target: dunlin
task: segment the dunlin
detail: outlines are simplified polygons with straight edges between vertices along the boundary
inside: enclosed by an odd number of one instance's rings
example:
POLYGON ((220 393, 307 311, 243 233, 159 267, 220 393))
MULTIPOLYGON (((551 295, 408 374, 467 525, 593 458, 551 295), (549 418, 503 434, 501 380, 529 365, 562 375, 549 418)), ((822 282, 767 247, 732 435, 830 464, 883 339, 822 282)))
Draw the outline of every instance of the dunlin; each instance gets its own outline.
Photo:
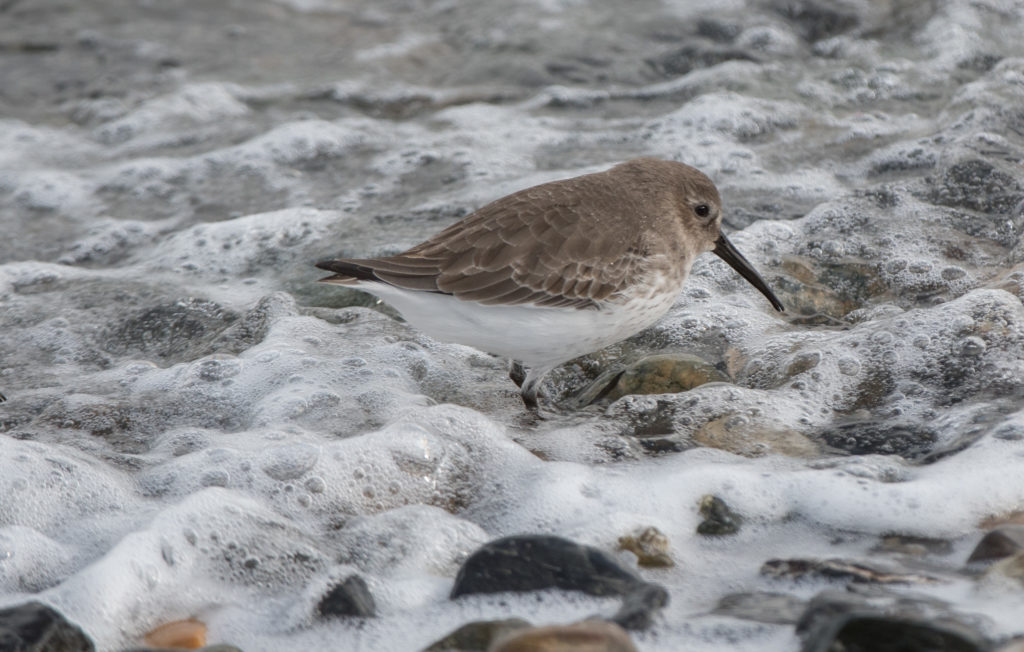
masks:
POLYGON ((389 302, 414 326, 436 339, 456 342, 508 358, 528 368, 520 393, 526 406, 536 408, 539 381, 555 366, 628 337, 656 323, 674 303, 698 254, 713 251, 765 295, 777 311, 784 308, 760 275, 721 232, 721 201, 714 183, 696 168, 676 162, 641 157, 605 171, 530 187, 492 202, 424 242, 400 254, 370 259, 338 259, 317 263, 317 267, 336 273, 321 281, 359 288, 389 302))

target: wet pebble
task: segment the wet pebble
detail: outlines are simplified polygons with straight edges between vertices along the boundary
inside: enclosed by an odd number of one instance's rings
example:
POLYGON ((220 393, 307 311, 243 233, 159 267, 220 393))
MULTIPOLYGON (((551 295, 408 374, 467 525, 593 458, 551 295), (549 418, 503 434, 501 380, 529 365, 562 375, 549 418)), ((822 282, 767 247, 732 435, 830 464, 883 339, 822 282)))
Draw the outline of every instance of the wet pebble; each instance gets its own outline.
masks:
POLYGON ((647 527, 632 534, 619 537, 618 544, 620 549, 629 551, 636 555, 638 565, 644 567, 670 567, 676 565, 670 554, 670 547, 668 539, 661 531, 654 527, 647 527))
POLYGON ((936 577, 912 571, 891 563, 876 559, 870 560, 821 559, 807 558, 805 559, 774 559, 766 561, 759 570, 762 575, 774 578, 796 580, 808 578, 830 579, 858 583, 887 584, 931 584, 941 581, 936 577))
POLYGON ((554 625, 517 631, 506 634, 494 643, 488 652, 636 652, 636 648, 626 631, 616 624, 597 620, 589 620, 569 625, 554 625))
POLYGON ((564 538, 542 535, 518 535, 492 541, 473 553, 460 568, 450 595, 452 599, 478 593, 495 593, 509 591, 533 591, 553 588, 578 591, 591 595, 617 595, 623 598, 622 607, 610 620, 628 629, 643 629, 649 626, 656 612, 668 602, 668 595, 663 587, 649 583, 622 565, 612 556, 600 549, 575 543, 564 538))
POLYGON ((358 575, 351 575, 329 589, 317 606, 317 614, 326 617, 343 617, 350 616, 366 618, 376 616, 376 606, 375 601, 364 579, 358 575))
POLYGON ((586 405, 602 399, 613 401, 627 395, 664 394, 683 392, 709 382, 728 382, 729 378, 710 363, 696 356, 687 354, 662 354, 645 357, 621 371, 607 372, 585 388, 577 395, 576 402, 581 405, 586 405))
POLYGON ((530 622, 517 618, 487 621, 475 621, 462 626, 426 647, 422 652, 486 652, 490 649, 493 642, 511 632, 531 628, 530 622))
POLYGON ((193 650, 203 647, 206 642, 207 627, 204 623, 191 619, 167 623, 156 628, 145 635, 144 639, 146 644, 155 648, 172 648, 193 650))
POLYGON ((797 624, 796 631, 803 644, 801 649, 805 652, 825 652, 831 650, 842 650, 870 652, 933 652, 939 650, 955 650, 959 652, 986 652, 992 643, 969 619, 952 612, 940 602, 919 602, 913 599, 877 592, 852 593, 829 590, 819 594, 813 598, 797 624))
POLYGON ((1024 550, 1024 525, 1003 525, 986 533, 974 548, 967 560, 968 563, 983 562, 990 562, 1008 557, 1024 550))
POLYGON ((743 519, 728 506, 724 500, 715 495, 707 495, 701 498, 699 505, 699 512, 703 519, 696 528, 697 533, 706 536, 722 536, 734 534, 739 531, 743 519))

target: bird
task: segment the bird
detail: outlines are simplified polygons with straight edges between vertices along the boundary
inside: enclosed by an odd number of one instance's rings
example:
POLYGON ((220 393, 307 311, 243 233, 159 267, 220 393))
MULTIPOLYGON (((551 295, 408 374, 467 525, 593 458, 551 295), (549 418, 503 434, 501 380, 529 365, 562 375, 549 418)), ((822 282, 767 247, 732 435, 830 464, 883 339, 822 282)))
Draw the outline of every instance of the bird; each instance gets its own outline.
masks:
POLYGON ((427 240, 401 253, 373 258, 342 258, 315 262, 316 267, 333 273, 319 281, 365 290, 393 306, 411 325, 435 339, 459 343, 509 359, 525 407, 537 411, 540 382, 547 373, 563 363, 632 336, 659 321, 674 304, 698 255, 712 251, 758 289, 778 312, 785 309, 763 278, 722 232, 722 202, 714 182, 698 169, 677 161, 638 157, 602 171, 525 188, 487 204, 427 240))

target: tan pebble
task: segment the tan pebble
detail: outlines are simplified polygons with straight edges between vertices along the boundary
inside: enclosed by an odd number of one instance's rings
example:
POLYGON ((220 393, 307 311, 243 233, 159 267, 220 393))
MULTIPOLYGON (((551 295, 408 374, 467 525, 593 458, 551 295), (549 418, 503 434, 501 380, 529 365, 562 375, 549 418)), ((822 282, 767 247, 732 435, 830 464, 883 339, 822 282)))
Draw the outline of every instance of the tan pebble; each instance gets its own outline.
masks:
POLYGON ((623 536, 618 539, 619 548, 634 553, 637 557, 637 564, 644 567, 670 567, 676 565, 669 553, 670 548, 668 538, 655 527, 648 527, 632 534, 623 536))
POLYGON ((196 620, 188 619, 164 624, 145 635, 144 640, 147 646, 158 648, 183 649, 188 650, 202 648, 206 643, 206 637, 207 627, 203 623, 196 620))
POLYGON ((800 458, 812 458, 820 455, 819 447, 806 436, 794 430, 763 424, 748 424, 745 419, 735 420, 731 414, 705 423, 693 434, 693 441, 702 446, 723 450, 746 457, 759 457, 771 454, 778 454, 800 458))
POLYGON ((616 624, 602 621, 584 621, 576 624, 541 627, 513 633, 499 639, 489 648, 487 652, 638 652, 627 632, 616 624))

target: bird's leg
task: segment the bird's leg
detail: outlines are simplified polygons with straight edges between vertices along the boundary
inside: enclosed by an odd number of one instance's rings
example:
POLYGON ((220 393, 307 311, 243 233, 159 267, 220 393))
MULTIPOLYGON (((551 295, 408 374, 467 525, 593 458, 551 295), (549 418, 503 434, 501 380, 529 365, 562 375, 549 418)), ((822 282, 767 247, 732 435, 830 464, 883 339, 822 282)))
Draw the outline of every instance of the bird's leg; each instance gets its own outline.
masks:
POLYGON ((538 397, 542 395, 539 387, 540 381, 543 377, 550 369, 550 367, 541 368, 535 367, 529 369, 521 386, 521 397, 525 406, 530 410, 534 412, 538 412, 538 397))
POLYGON ((521 388, 527 376, 526 370, 521 362, 513 360, 511 363, 509 370, 509 377, 517 386, 521 388))

